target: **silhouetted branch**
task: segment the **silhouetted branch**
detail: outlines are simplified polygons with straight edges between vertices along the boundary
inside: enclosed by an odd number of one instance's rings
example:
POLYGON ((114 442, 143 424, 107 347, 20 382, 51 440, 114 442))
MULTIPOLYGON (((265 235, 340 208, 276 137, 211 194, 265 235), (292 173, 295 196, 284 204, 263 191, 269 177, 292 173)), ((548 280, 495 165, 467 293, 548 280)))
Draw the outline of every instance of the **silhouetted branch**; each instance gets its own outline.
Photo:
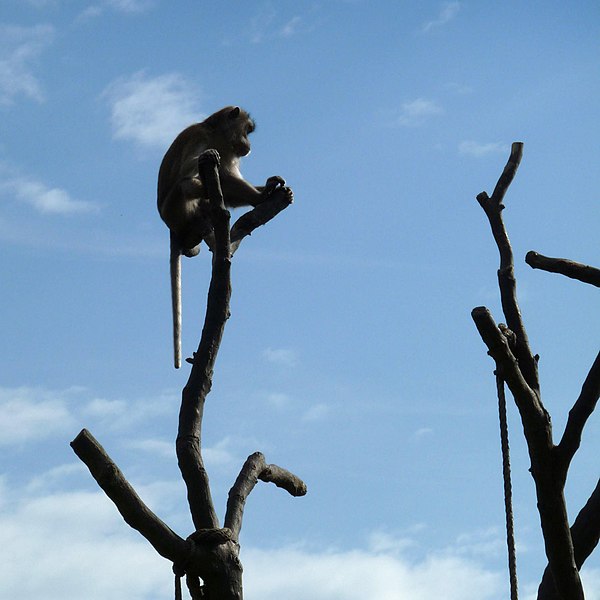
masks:
POLYGON ((545 447, 552 441, 550 420, 545 409, 539 400, 537 393, 529 385, 525 379, 519 367, 519 363, 512 350, 509 338, 496 324, 489 310, 485 307, 476 307, 471 314, 480 335, 482 339, 488 348, 488 354, 495 360, 497 373, 507 384, 519 409, 526 432, 530 431, 533 436, 545 447), (544 427, 540 427, 540 423, 544 423, 544 427), (541 433, 542 438, 538 439, 541 433))
POLYGON ((244 237, 251 235, 255 229, 265 224, 286 208, 293 202, 292 197, 285 195, 279 188, 274 191, 269 199, 263 202, 250 211, 240 216, 231 229, 231 250, 232 254, 236 251, 244 237))
POLYGON ((185 560, 189 551, 189 544, 175 533, 146 506, 102 447, 89 431, 84 428, 70 444, 77 456, 86 464, 95 480, 105 493, 111 499, 126 522, 145 537, 160 555, 174 562, 179 562, 185 560))
POLYGON ((566 468, 580 445, 582 432, 587 420, 594 410, 600 395, 600 354, 599 352, 583 384, 581 392, 577 400, 570 411, 564 433, 557 449, 560 454, 560 459, 566 464, 566 468))
POLYGON ((212 274, 209 290, 205 320, 200 342, 192 361, 192 367, 187 384, 183 389, 176 446, 179 467, 187 488, 188 500, 195 529, 217 528, 219 524, 211 497, 208 475, 204 466, 201 451, 201 432, 204 404, 212 385, 212 378, 214 366, 224 329, 225 323, 229 315, 229 302, 231 294, 229 236, 229 213, 224 206, 218 171, 218 163, 208 155, 205 159, 199 161, 199 175, 209 195, 215 243, 212 274))
MULTIPOLYGON (((580 569, 586 560, 597 546, 600 539, 600 479, 586 504, 581 510, 575 520, 571 528, 571 534, 574 547, 575 561, 578 569, 580 569)), ((550 568, 546 567, 541 583, 538 589, 537 600, 561 600, 556 589, 550 568)))
MULTIPOLYGON (((212 500, 208 477, 201 454, 201 433, 204 405, 212 384, 213 371, 229 310, 231 291, 230 271, 231 261, 230 215, 224 205, 218 170, 219 156, 215 150, 207 150, 200 155, 198 162, 199 175, 209 198, 212 229, 209 242, 213 257, 205 320, 198 348, 190 362, 192 366, 188 380, 183 390, 176 444, 178 462, 187 490, 188 501, 195 531, 185 540, 176 535, 146 507, 102 448, 87 431, 83 430, 71 444, 79 457, 87 464, 98 483, 115 504, 127 523, 139 531, 161 555, 172 561, 176 577, 175 596, 181 598, 181 579, 184 575, 192 599, 242 600, 242 566, 240 561, 238 540, 245 500, 259 478, 274 483, 296 496, 306 494, 306 485, 291 473, 274 465, 267 465, 261 453, 250 456, 232 489, 227 511, 226 527, 220 528, 212 500)), ((277 188, 269 200, 240 218, 234 227, 237 246, 242 238, 272 218, 291 203, 293 197, 290 188, 277 188)))
POLYGON ((564 275, 595 286, 600 288, 600 269, 587 265, 566 259, 547 257, 540 254, 534 251, 529 251, 526 255, 525 262, 533 268, 564 275))
POLYGON ((306 494, 307 488, 303 481, 289 471, 275 465, 266 464, 264 455, 258 451, 247 458, 236 480, 229 493, 225 521, 225 527, 231 530, 235 540, 239 539, 239 535, 242 524, 244 506, 247 498, 259 479, 266 482, 270 482, 287 491, 293 496, 302 496, 306 494))
POLYGON ((532 355, 518 304, 512 250, 502 217, 502 201, 519 165, 522 154, 522 143, 513 143, 509 160, 490 198, 484 191, 477 196, 477 200, 486 213, 500 254, 500 265, 498 277, 503 310, 508 326, 496 326, 492 317, 484 307, 473 309, 472 315, 480 334, 496 364, 497 374, 505 380, 512 393, 520 413, 531 461, 531 471, 536 487, 536 493, 546 553, 556 586, 563 600, 583 600, 583 590, 575 562, 574 551, 563 492, 568 466, 561 458, 560 453, 553 443, 550 417, 541 401, 536 357, 532 355))
POLYGON ((508 328, 516 335, 516 344, 514 350, 524 377, 533 390, 539 391, 539 384, 537 362, 530 349, 527 335, 518 304, 514 271, 513 253, 503 220, 502 213, 504 206, 502 202, 509 186, 514 178, 522 157, 523 144, 515 141, 512 145, 510 157, 496 185, 491 199, 485 191, 480 193, 477 198, 487 217, 500 254, 500 266, 498 272, 498 278, 502 307, 508 328))

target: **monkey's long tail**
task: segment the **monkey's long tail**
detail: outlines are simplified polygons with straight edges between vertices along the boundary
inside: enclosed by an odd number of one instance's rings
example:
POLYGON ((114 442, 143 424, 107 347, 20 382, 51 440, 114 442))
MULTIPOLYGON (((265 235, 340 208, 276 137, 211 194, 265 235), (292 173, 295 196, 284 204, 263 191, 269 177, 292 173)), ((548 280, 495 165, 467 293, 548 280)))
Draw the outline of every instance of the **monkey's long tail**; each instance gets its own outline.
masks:
POLYGON ((181 279, 181 254, 180 245, 171 232, 170 241, 170 269, 173 331, 174 365, 176 369, 181 368, 181 336, 182 324, 181 279))

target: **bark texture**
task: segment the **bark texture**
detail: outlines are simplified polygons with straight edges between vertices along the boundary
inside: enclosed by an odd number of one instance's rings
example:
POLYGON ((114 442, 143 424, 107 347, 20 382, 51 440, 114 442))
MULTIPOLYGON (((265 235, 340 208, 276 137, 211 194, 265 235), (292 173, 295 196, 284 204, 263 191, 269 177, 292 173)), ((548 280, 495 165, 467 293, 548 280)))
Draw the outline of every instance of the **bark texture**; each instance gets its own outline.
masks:
POLYGON ((218 172, 218 156, 212 151, 199 159, 199 174, 210 196, 213 231, 209 244, 213 257, 205 320, 197 350, 188 362, 192 365, 187 383, 183 389, 176 442, 178 463, 187 491, 187 499, 195 531, 184 539, 175 533, 146 506, 99 443, 85 429, 70 443, 76 454, 88 467, 92 475, 129 525, 146 538, 159 554, 172 562, 176 578, 176 598, 181 598, 180 578, 184 577, 192 600, 243 600, 242 567, 239 557, 239 539, 245 502, 258 480, 270 482, 296 496, 306 494, 306 485, 289 471, 267 463, 262 453, 254 453, 247 460, 229 494, 224 528, 220 526, 211 495, 208 475, 203 462, 201 433, 204 405, 211 388, 215 363, 229 312, 231 289, 230 275, 232 252, 253 230, 267 222, 290 204, 290 198, 276 190, 267 201, 241 217, 230 230, 230 214, 224 207, 218 172))
MULTIPOLYGON (((600 529, 598 514, 598 487, 594 492, 573 526, 569 527, 564 491, 569 465, 580 443, 583 427, 596 405, 600 391, 600 354, 595 360, 583 385, 581 394, 571 409, 566 427, 559 444, 554 444, 550 416, 542 402, 537 364, 539 357, 532 353, 519 307, 512 249, 503 220, 504 198, 508 188, 514 178, 522 157, 522 143, 514 143, 508 161, 491 197, 485 191, 476 196, 489 221, 492 233, 500 254, 498 281, 505 324, 496 324, 489 310, 484 307, 475 308, 471 314, 479 333, 496 365, 496 372, 508 385, 520 415, 529 452, 548 564, 548 569, 538 595, 538 600, 583 600, 584 596, 578 570, 598 541, 600 529)), ((562 259, 548 259, 530 251, 527 261, 531 266, 561 273, 596 285, 597 269, 562 259)))

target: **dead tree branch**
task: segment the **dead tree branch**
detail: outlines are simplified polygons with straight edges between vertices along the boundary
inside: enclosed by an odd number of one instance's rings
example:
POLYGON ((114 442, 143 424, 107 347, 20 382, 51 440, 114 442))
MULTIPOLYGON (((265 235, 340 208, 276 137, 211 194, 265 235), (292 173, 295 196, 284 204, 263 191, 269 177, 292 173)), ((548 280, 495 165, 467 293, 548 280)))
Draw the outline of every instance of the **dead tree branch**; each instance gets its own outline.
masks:
MULTIPOLYGON (((513 253, 502 217, 503 199, 519 165, 522 155, 522 143, 513 143, 509 159, 491 197, 484 191, 476 197, 487 217, 500 254, 500 267, 498 271, 498 279, 503 311, 508 326, 497 326, 488 310, 484 307, 473 309, 472 315, 478 330, 496 364, 497 373, 505 380, 513 396, 521 417, 531 462, 531 472, 534 480, 543 536, 550 569, 560 597, 564 600, 584 600, 583 591, 576 563, 564 496, 564 489, 568 465, 561 457, 561 453, 553 443, 550 417, 543 405, 541 398, 536 357, 531 352, 527 335, 518 304, 514 271, 513 253)), ((585 420, 579 419, 567 438, 568 442, 572 447, 585 420)), ((584 396, 581 412, 589 411, 590 403, 587 391, 584 396)))
MULTIPOLYGON (((600 539, 600 479, 586 504, 581 510, 575 520, 571 528, 571 534, 573 541, 575 552, 575 559, 578 570, 580 569, 586 560, 597 546, 600 539)), ((541 583, 538 589, 538 600, 560 600, 549 565, 545 570, 541 583)))
POLYGON ((122 473, 102 447, 89 431, 84 428, 70 444, 76 454, 88 468, 94 478, 105 493, 113 502, 128 525, 140 532, 150 543, 160 555, 173 562, 181 562, 185 559, 189 551, 188 543, 176 534, 145 505, 128 482, 122 473))
POLYGON ((232 531, 233 539, 238 540, 241 527, 244 507, 247 498, 259 479, 266 482, 270 482, 287 491, 293 496, 302 496, 306 494, 306 486, 300 479, 290 472, 275 465, 268 465, 260 451, 249 456, 229 493, 225 523, 225 527, 232 531))
POLYGON ((528 338, 523 322, 518 304, 513 255, 512 249, 502 217, 504 206, 502 202, 509 186, 513 180, 522 158, 523 144, 515 141, 512 145, 510 157, 490 199, 485 191, 476 196, 487 217, 500 254, 500 266, 498 272, 498 278, 502 307, 508 327, 516 335, 516 342, 515 353, 524 377, 533 390, 539 392, 537 361, 530 350, 528 338))
POLYGON ((240 216, 231 229, 231 251, 232 255, 236 251, 244 237, 250 236, 255 229, 265 224, 286 208, 293 202, 292 198, 276 190, 269 199, 255 207, 254 209, 240 216))
POLYGON ((595 286, 600 288, 600 269, 587 265, 566 259, 547 257, 540 254, 534 251, 529 251, 526 255, 525 262, 534 269, 539 269, 563 275, 595 286))
POLYGON ((180 578, 185 575, 187 586, 193 600, 212 598, 223 600, 242 600, 242 566, 239 559, 239 538, 245 501, 258 479, 274 483, 296 497, 306 493, 306 485, 289 471, 266 463, 262 454, 256 453, 248 458, 230 493, 224 528, 220 527, 211 496, 208 475, 204 466, 201 449, 201 431, 205 400, 211 388, 214 367, 229 312, 231 289, 230 273, 232 249, 231 238, 235 238, 235 247, 257 227, 269 221, 292 201, 291 191, 274 192, 269 201, 242 216, 230 232, 230 215, 224 206, 218 171, 218 153, 209 150, 201 155, 198 165, 200 176, 209 196, 213 230, 209 246, 213 252, 212 271, 204 324, 198 348, 190 362, 192 366, 188 380, 182 392, 176 447, 179 467, 187 489, 188 502, 195 530, 187 539, 181 538, 148 509, 107 454, 89 432, 83 430, 71 444, 77 455, 85 463, 100 486, 114 503, 126 522, 142 534, 162 556, 173 562, 173 569, 176 575, 176 596, 181 597, 180 578))

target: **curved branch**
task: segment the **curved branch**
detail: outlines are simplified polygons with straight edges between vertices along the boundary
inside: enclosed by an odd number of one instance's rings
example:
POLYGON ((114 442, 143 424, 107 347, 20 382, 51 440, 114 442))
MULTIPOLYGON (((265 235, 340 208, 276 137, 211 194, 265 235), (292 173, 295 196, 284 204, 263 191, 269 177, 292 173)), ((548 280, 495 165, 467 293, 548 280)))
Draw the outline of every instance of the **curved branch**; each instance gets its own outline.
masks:
POLYGON ((487 217, 500 254, 500 266, 498 272, 498 279, 503 311, 508 327, 516 334, 516 344, 514 350, 524 377, 532 389, 539 391, 539 383, 537 362, 530 349, 528 338, 519 308, 516 289, 513 254, 502 216, 504 206, 502 202, 509 186, 514 178, 522 157, 523 144, 515 141, 512 145, 510 157, 496 185, 491 198, 484 191, 476 197, 487 217))
POLYGON ((160 555, 175 563, 186 561, 190 550, 189 543, 176 534, 145 505, 119 469, 93 435, 84 428, 70 444, 77 456, 86 464, 95 480, 105 493, 111 499, 126 522, 148 540, 160 555))
POLYGON ((587 265, 566 259, 547 257, 534 251, 529 251, 526 255, 525 262, 534 269, 539 269, 564 275, 570 278, 578 280, 595 286, 600 288, 600 269, 587 265))
POLYGON ((275 465, 266 464, 264 455, 258 451, 247 458, 236 480, 229 493, 225 521, 225 527, 230 529, 235 540, 238 540, 242 524, 243 514, 246 499, 254 488, 259 479, 266 482, 270 482, 285 490, 293 496, 302 496, 306 494, 307 488, 303 481, 289 471, 275 465))
POLYGON ((265 224, 290 205, 293 201, 292 197, 280 192, 279 188, 273 192, 271 197, 243 215, 235 222, 231 229, 231 250, 232 254, 236 251, 244 237, 251 235, 254 230, 265 224))
POLYGON ((580 445, 582 432, 587 420, 594 410, 600 396, 600 352, 599 352, 583 384, 579 397, 569 412, 567 423, 561 440, 557 448, 561 460, 564 464, 563 468, 567 469, 572 458, 580 445))

